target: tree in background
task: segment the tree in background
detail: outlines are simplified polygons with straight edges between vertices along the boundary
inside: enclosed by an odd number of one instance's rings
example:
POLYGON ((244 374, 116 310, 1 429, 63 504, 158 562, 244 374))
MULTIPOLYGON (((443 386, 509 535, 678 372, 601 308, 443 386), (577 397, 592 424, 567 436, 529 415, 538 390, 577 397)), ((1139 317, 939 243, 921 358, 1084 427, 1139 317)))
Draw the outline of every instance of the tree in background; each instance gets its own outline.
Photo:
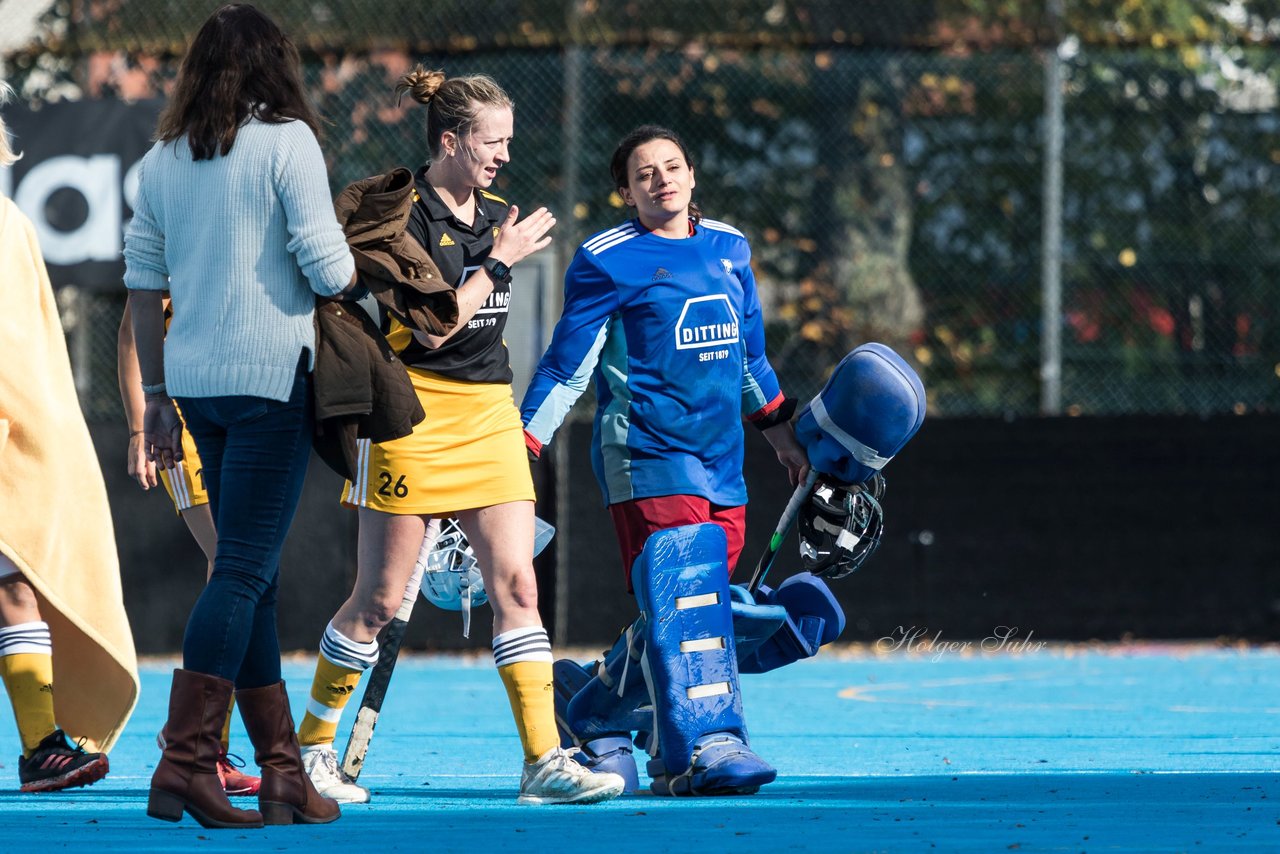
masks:
MULTIPOLYGON (((815 391, 836 359, 861 340, 883 340, 918 363, 938 412, 1034 414, 1039 394, 1044 61, 1062 41, 1066 76, 1064 258, 1065 391, 1075 412, 1212 411, 1280 406, 1273 364, 1280 361, 1277 287, 1275 93, 1280 70, 1270 48, 1280 30, 1280 0, 1064 0, 1058 19, 1049 3, 1026 0, 731 0, 711 7, 670 0, 615 4, 591 0, 502 0, 493 4, 280 0, 271 11, 300 37, 315 90, 332 122, 325 141, 336 185, 420 157, 421 128, 389 95, 398 68, 418 59, 460 73, 485 70, 503 80, 516 98, 521 167, 502 177, 511 194, 561 207, 561 240, 571 242, 625 215, 607 180, 607 159, 617 138, 642 121, 669 123, 690 141, 700 172, 699 197, 709 215, 730 221, 750 234, 770 319, 771 347, 791 393, 815 391)), ((31 98, 88 94, 129 97, 162 93, 187 35, 208 11, 208 3, 171 0, 54 3, 36 45, 6 57, 6 68, 31 98)))

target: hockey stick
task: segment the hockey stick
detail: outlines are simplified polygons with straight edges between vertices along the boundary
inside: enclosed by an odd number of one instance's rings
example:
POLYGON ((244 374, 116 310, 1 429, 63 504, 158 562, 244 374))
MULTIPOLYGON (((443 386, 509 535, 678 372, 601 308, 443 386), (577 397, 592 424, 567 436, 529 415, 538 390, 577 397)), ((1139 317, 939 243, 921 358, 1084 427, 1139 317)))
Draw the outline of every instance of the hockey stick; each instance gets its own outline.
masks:
MULTIPOLYGON (((379 651, 378 662, 372 669, 342 760, 342 771, 353 781, 357 780, 366 758, 376 724, 398 657, 413 609, 419 594, 426 554, 434 545, 440 531, 440 521, 432 520, 436 532, 431 537, 431 546, 423 549, 420 555, 420 563, 407 584, 401 605, 393 619, 378 634, 379 651)), ((543 550, 555 534, 555 527, 535 516, 534 557, 543 550)))
POLYGON ((377 639, 379 647, 378 660, 371 672, 342 760, 342 770, 353 782, 357 779, 362 769, 392 674, 394 670, 412 612, 419 594, 425 563, 425 555, 433 548, 440 532, 441 521, 433 519, 429 524, 417 565, 406 586, 401 605, 394 617, 379 633, 377 639), (428 538, 431 545, 425 545, 428 538))
POLYGON ((759 559, 747 587, 748 591, 754 595, 762 584, 784 540, 788 535, 802 505, 808 498, 819 475, 816 469, 810 468, 805 480, 797 487, 784 509, 766 548, 759 559))

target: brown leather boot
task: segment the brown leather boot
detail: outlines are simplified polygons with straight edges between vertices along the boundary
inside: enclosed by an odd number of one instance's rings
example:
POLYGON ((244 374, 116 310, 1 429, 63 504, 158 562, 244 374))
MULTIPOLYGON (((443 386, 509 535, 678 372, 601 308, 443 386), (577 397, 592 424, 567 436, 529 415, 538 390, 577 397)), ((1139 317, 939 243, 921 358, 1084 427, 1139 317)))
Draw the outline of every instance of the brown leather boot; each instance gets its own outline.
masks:
POLYGON ((341 817, 338 803, 319 794, 303 768, 284 681, 261 688, 240 689, 236 693, 241 715, 250 739, 255 747, 255 759, 261 770, 261 787, 259 791, 259 807, 265 824, 272 825, 299 823, 328 823, 341 817))
POLYGON ((168 821, 179 821, 184 810, 202 826, 208 828, 257 828, 263 826, 263 817, 258 811, 233 808, 217 775, 217 763, 221 750, 221 735, 234 686, 231 682, 211 675, 176 668, 172 679, 168 720, 161 734, 163 753, 152 777, 147 812, 149 816, 168 821))

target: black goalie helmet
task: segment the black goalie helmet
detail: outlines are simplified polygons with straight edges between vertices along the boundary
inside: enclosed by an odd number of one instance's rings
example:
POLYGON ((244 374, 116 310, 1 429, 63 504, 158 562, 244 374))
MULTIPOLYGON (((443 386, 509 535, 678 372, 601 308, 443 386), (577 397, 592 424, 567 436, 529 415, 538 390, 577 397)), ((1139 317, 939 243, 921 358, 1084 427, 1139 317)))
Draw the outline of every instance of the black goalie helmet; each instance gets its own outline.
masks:
POLYGON ((883 530, 883 513, 881 501, 885 491, 884 477, 878 473, 864 483, 848 487, 820 476, 810 496, 799 511, 800 554, 804 569, 816 575, 831 578, 840 578, 855 571, 879 546, 883 530))

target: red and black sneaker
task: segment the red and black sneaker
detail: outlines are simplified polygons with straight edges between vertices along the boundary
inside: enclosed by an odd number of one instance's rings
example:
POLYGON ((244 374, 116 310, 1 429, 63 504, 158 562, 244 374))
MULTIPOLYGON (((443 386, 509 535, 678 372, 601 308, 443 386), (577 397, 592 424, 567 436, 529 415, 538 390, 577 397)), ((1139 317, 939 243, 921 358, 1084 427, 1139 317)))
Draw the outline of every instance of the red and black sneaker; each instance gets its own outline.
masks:
POLYGON ((244 773, 238 769, 245 767, 245 761, 234 754, 222 750, 216 764, 216 772, 227 796, 247 796, 256 795, 260 788, 261 778, 244 773))
POLYGON ((81 743, 71 744, 63 730, 57 729, 39 743, 29 757, 19 757, 19 775, 22 792, 36 792, 53 791, 89 785, 105 777, 109 769, 108 757, 103 753, 89 753, 84 750, 81 743))

